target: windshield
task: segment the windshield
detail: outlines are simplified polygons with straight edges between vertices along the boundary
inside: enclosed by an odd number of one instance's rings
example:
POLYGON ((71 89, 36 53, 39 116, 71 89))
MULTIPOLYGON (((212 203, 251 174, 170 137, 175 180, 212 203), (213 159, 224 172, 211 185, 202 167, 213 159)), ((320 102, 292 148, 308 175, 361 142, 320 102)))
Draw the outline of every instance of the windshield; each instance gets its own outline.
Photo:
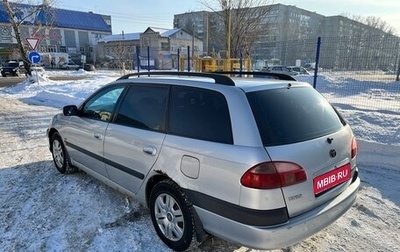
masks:
POLYGON ((251 92, 247 94, 248 99, 257 123, 262 140, 265 146, 270 146, 294 143, 319 137, 339 130, 345 123, 333 107, 327 102, 325 98, 316 91, 310 87, 301 87, 297 88, 288 88, 251 92))
POLYGON ((6 64, 5 62, 5 67, 19 67, 19 63, 17 62, 7 62, 6 64))

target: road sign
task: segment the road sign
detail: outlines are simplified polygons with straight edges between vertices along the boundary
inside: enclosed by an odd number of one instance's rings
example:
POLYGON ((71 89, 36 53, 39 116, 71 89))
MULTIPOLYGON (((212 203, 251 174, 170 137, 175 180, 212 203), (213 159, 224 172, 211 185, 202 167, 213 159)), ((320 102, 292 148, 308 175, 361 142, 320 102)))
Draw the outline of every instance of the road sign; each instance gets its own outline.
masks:
POLYGON ((39 42, 39 38, 26 38, 26 40, 31 50, 35 50, 39 42))
POLYGON ((35 51, 31 51, 28 56, 28 57, 31 62, 31 63, 36 64, 38 64, 40 62, 41 58, 40 54, 39 53, 35 51))

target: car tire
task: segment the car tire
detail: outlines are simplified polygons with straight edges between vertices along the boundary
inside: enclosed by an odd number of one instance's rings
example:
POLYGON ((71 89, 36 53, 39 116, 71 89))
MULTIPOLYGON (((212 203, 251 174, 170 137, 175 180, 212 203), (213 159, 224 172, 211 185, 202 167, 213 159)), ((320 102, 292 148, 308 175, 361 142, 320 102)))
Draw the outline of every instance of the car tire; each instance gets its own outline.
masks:
POLYGON ((150 212, 153 225, 158 235, 167 246, 176 251, 183 251, 187 249, 192 242, 195 232, 195 222, 192 205, 191 204, 182 190, 176 183, 169 179, 160 182, 155 185, 151 192, 149 206, 150 204, 150 212))
POLYGON ((58 133, 54 133, 52 136, 51 141, 51 150, 54 163, 56 168, 60 173, 64 174, 68 174, 73 173, 77 171, 77 168, 73 167, 70 163, 69 156, 67 152, 61 137, 58 133))

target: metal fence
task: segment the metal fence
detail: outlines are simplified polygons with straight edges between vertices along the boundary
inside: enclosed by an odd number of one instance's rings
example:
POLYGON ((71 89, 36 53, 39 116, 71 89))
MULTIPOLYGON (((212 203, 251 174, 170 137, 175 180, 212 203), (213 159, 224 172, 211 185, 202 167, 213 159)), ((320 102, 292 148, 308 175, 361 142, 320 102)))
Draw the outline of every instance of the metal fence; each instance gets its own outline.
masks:
POLYGON ((350 123, 357 134, 364 139, 391 144, 400 144, 400 83, 399 79, 400 69, 400 38, 393 36, 382 36, 350 37, 324 37, 313 41, 307 40, 280 42, 282 46, 277 49, 275 58, 281 61, 281 65, 292 65, 299 63, 315 69, 310 71, 314 78, 302 76, 296 78, 314 82, 315 88, 327 97, 341 112, 350 123), (360 135, 369 131, 357 130, 371 124, 371 131, 366 135, 360 135), (378 133, 374 128, 381 128, 378 133))
MULTIPOLYGON (((367 122, 382 127, 382 131, 372 133, 361 138, 386 142, 390 144, 395 143, 400 143, 400 83, 399 79, 400 69, 400 38, 393 36, 375 36, 355 37, 349 36, 347 37, 324 37, 316 39, 283 41, 272 43, 266 43, 272 48, 264 48, 260 51, 253 51, 249 54, 253 71, 267 65, 277 64, 289 66, 300 65, 308 68, 312 76, 298 76, 299 80, 304 79, 314 84, 315 88, 325 95, 345 116, 351 123, 355 129, 356 135, 358 127, 364 127, 364 123, 358 120, 370 120, 368 114, 373 113, 377 120, 367 122), (352 113, 358 113, 357 117, 352 113)), ((159 50, 142 50, 143 53, 136 55, 142 69, 177 69, 191 71, 197 71, 217 69, 219 66, 211 65, 199 67, 199 60, 200 52, 195 52, 189 47, 168 55, 159 50)), ((233 66, 244 63, 241 67, 236 66, 236 71, 241 68, 245 71, 249 70, 248 59, 234 59, 232 64, 224 62, 222 66, 233 66)), ((205 62, 220 62, 218 55, 214 57, 206 58, 205 62)))
POLYGON ((192 50, 191 46, 173 50, 173 48, 144 48, 138 49, 125 60, 119 60, 115 62, 118 68, 123 67, 127 70, 137 71, 178 69, 184 71, 199 71, 232 70, 239 71, 258 70, 268 65, 284 65, 288 66, 299 65, 309 68, 310 76, 296 76, 300 80, 305 80, 312 83, 316 89, 326 96, 345 116, 355 128, 364 126, 360 118, 364 117, 369 120, 368 114, 374 113, 377 119, 368 123, 378 124, 383 130, 364 137, 368 139, 376 137, 389 143, 400 142, 400 38, 393 36, 375 36, 355 37, 349 36, 347 37, 326 37, 304 40, 279 41, 274 43, 266 43, 267 47, 251 51, 247 58, 224 60, 222 55, 216 53, 209 57, 203 57, 200 51, 192 50), (358 113, 357 117, 351 113, 358 113))
MULTIPOLYGON (((311 39, 280 41, 273 43, 265 43, 263 47, 254 49, 243 58, 226 60, 217 53, 205 58, 197 49, 189 46, 180 48, 156 48, 152 47, 138 48, 128 55, 129 60, 115 60, 115 65, 118 69, 123 67, 127 70, 136 70, 140 71, 151 70, 165 70, 176 69, 187 71, 240 70, 246 71, 251 70, 257 70, 270 65, 282 65, 289 66, 300 65, 308 68, 312 74, 316 73, 322 76, 328 76, 347 84, 337 92, 347 93, 357 85, 351 85, 362 82, 365 90, 376 90, 377 83, 386 83, 381 90, 389 88, 395 92, 399 91, 400 59, 400 38, 392 35, 373 35, 358 37, 349 35, 345 37, 326 37, 311 39)), ((315 78, 312 82, 317 89, 325 88, 321 79, 315 78)), ((382 109, 392 108, 392 106, 385 107, 385 104, 380 104, 382 109)), ((393 98, 387 98, 387 104, 393 102, 393 98)))
POLYGON ((400 83, 399 79, 400 69, 400 38, 393 36, 370 36, 362 38, 348 36, 350 37, 334 37, 320 38, 316 41, 315 56, 315 62, 317 74, 314 80, 315 87, 320 91, 334 93, 335 97, 346 97, 351 96, 353 100, 359 100, 358 104, 361 109, 372 110, 386 110, 395 113, 400 113, 400 83), (332 82, 337 84, 331 87, 332 83, 332 82))
MULTIPOLYGON (((251 60, 252 69, 260 69, 268 65, 284 65, 289 66, 300 65, 312 68, 317 62, 319 70, 340 71, 351 71, 355 73, 362 71, 375 72, 378 78, 389 79, 392 77, 398 78, 400 67, 400 38, 392 35, 381 36, 375 35, 359 37, 349 35, 346 37, 326 37, 309 39, 282 41, 277 41, 273 43, 261 43, 248 54, 244 58, 251 60), (382 78, 381 74, 391 75, 382 78), (320 52, 318 56, 316 52, 320 52)), ((153 47, 136 48, 135 51, 124 56, 127 59, 116 60, 117 65, 122 66, 121 61, 130 69, 150 69, 166 70, 169 69, 183 69, 187 70, 194 69, 194 60, 206 55, 196 50, 198 49, 189 47, 175 48, 153 47), (182 59, 189 60, 193 60, 190 64, 184 63, 184 65, 180 64, 182 59)), ((218 60, 226 58, 218 53, 212 53, 211 58, 218 60)), ((238 60, 242 56, 238 56, 238 60)), ((117 59, 122 57, 114 57, 117 59)))

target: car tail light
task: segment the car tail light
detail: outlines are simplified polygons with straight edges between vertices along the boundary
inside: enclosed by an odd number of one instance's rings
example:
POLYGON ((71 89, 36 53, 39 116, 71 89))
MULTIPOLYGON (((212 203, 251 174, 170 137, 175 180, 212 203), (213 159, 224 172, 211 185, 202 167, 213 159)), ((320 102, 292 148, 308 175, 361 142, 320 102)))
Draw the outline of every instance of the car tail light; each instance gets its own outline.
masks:
POLYGON ((357 155, 358 149, 357 142, 355 137, 352 138, 351 149, 351 158, 353 158, 357 155))
POLYGON ((241 184, 244 186, 257 189, 271 189, 289 186, 303 182, 307 180, 306 172, 298 165, 293 163, 287 162, 264 162, 266 163, 261 163, 251 168, 242 176, 241 180, 241 184))

